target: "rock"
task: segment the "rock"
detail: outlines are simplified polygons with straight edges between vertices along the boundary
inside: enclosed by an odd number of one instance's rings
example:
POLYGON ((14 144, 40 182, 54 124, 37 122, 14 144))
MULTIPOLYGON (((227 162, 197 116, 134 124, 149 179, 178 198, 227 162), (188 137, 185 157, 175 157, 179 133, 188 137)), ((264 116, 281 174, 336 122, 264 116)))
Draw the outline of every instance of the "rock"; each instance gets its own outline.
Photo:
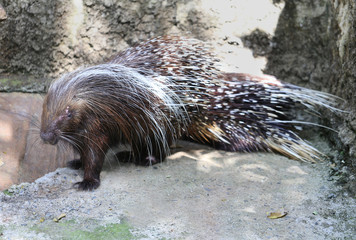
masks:
POLYGON ((0 3, 0 22, 6 20, 7 19, 7 15, 5 10, 1 5, 0 3))
POLYGON ((17 93, 0 93, 0 158, 0 190, 4 190, 13 184, 22 182, 33 181, 47 173, 65 165, 65 163, 68 159, 68 154, 63 152, 58 152, 57 148, 49 145, 44 145, 39 137, 39 122, 42 106, 42 100, 41 95, 17 93))

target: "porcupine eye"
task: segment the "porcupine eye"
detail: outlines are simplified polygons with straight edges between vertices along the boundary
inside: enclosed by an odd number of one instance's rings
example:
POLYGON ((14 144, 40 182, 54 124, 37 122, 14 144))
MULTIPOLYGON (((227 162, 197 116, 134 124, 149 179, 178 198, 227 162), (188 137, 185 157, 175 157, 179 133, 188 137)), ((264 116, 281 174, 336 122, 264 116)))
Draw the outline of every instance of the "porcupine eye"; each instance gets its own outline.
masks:
POLYGON ((65 111, 66 117, 68 119, 72 118, 72 113, 69 108, 68 106, 65 111))

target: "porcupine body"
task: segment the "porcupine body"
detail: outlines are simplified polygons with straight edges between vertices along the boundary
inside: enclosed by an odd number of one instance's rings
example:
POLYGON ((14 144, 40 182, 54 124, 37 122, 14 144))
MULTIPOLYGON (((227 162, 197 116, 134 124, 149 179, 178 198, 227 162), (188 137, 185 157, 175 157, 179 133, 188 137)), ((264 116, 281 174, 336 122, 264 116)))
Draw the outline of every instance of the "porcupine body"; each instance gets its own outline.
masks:
POLYGON ((71 167, 84 167, 84 179, 76 185, 79 189, 90 190, 98 187, 100 182, 100 173, 106 152, 113 146, 123 144, 131 147, 133 162, 144 165, 162 161, 169 153, 169 146, 180 137, 185 136, 199 142, 208 144, 218 149, 247 152, 256 151, 275 151, 292 158, 307 161, 312 161, 319 158, 320 152, 306 143, 288 128, 289 123, 288 112, 297 102, 312 110, 317 104, 331 108, 334 96, 284 83, 270 76, 257 77, 246 74, 221 72, 217 66, 218 60, 201 41, 177 37, 163 37, 150 40, 120 53, 108 63, 80 69, 65 75, 52 83, 44 100, 41 127, 41 139, 54 145, 60 140, 70 143, 80 153, 80 159, 70 162, 71 167))

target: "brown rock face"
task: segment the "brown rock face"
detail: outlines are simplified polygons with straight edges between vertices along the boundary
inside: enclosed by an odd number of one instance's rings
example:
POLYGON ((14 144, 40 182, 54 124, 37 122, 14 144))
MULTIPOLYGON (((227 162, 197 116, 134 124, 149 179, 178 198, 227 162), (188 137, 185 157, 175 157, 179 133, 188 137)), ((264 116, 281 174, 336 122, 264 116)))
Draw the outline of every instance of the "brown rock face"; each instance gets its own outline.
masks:
POLYGON ((7 19, 7 15, 5 10, 1 5, 0 3, 0 22, 6 20, 7 19))
POLYGON ((16 183, 32 181, 57 168, 64 165, 70 156, 60 153, 56 147, 43 144, 39 137, 39 130, 38 125, 42 107, 42 98, 38 95, 18 93, 1 93, 0 96, 0 190, 3 190, 16 183))

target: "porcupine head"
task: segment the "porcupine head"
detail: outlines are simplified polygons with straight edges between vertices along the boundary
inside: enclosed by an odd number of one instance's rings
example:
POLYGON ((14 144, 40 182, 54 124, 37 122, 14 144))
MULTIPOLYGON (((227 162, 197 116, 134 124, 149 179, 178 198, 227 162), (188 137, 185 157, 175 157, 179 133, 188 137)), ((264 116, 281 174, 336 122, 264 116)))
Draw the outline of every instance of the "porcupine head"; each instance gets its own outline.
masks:
MULTIPOLYGON (((63 91, 65 90, 59 91, 64 86, 56 86, 56 84, 52 84, 46 96, 45 96, 42 108, 40 136, 44 142, 55 146, 60 140, 63 140, 80 149, 80 140, 78 137, 81 133, 81 125, 85 125, 86 121, 82 115, 83 111, 85 107, 81 100, 75 98, 72 93, 63 91)), ((82 167, 80 159, 69 162, 77 169, 82 167)), ((59 78, 58 82, 62 82, 59 78)))

